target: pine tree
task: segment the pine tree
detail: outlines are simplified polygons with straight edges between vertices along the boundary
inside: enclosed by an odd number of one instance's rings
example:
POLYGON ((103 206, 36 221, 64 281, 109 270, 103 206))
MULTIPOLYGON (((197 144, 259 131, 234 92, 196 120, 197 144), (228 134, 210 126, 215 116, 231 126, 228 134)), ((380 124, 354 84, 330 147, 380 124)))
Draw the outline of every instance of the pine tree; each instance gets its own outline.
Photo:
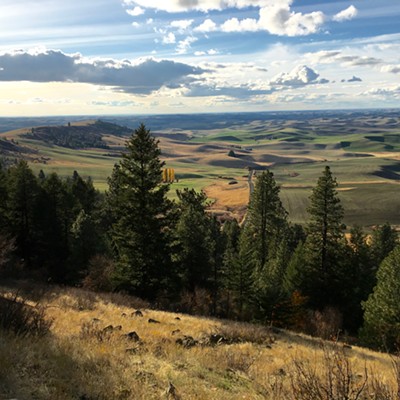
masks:
POLYGON ((363 305, 365 311, 364 316, 364 325, 361 332, 361 336, 366 344, 386 350, 398 350, 400 343, 400 303, 399 299, 400 287, 400 246, 397 246, 380 265, 377 274, 377 284, 373 292, 368 299, 363 305))
POLYGON ((343 253, 345 248, 344 233, 345 226, 342 222, 344 212, 336 190, 337 186, 337 181, 332 175, 330 169, 327 165, 321 177, 318 180, 317 185, 313 190, 310 199, 311 204, 307 211, 310 215, 310 221, 307 228, 308 237, 305 244, 306 258, 306 269, 303 274, 304 280, 302 285, 304 294, 310 297, 312 305, 318 308, 326 306, 336 306, 341 299, 341 288, 345 277, 344 264, 345 257, 343 253))
POLYGON ((285 259, 287 255, 284 250, 288 226, 286 219, 286 212, 279 197, 280 188, 275 181, 273 175, 270 171, 266 171, 257 177, 254 190, 251 196, 249 206, 240 240, 240 266, 246 270, 245 276, 251 273, 252 291, 251 299, 256 308, 256 313, 263 319, 270 319, 275 305, 281 301, 282 287, 282 282, 287 261, 285 259))
POLYGON ((205 210, 207 197, 203 191, 199 193, 192 189, 185 189, 182 191, 177 191, 179 202, 179 218, 175 229, 176 241, 176 249, 174 259, 177 265, 179 275, 184 289, 194 293, 195 288, 210 288, 210 282, 212 279, 212 260, 214 244, 211 235, 211 221, 205 210))
POLYGON ((244 227, 242 231, 243 238, 242 242, 242 246, 248 246, 251 248, 253 269, 262 270, 265 266, 275 245, 279 243, 284 234, 287 227, 286 218, 287 214, 283 206, 279 197, 280 188, 275 181, 272 172, 266 171, 257 177, 254 190, 251 196, 244 227))
POLYGON ((56 173, 52 173, 42 181, 41 189, 40 202, 38 208, 39 217, 38 226, 40 233, 40 248, 41 262, 47 269, 52 280, 64 284, 67 276, 67 260, 69 255, 70 229, 73 219, 72 209, 73 207, 73 199, 68 191, 66 183, 56 173))
POLYGON ((8 226, 7 217, 7 200, 8 196, 7 183, 7 178, 0 159, 0 215, 0 233, 1 233, 6 230, 7 226, 8 226))
POLYGON ((384 225, 376 227, 372 232, 371 241, 371 254, 376 270, 380 264, 398 244, 398 235, 395 229, 391 227, 390 223, 385 223, 384 225))
POLYGON ((165 163, 160 160, 160 150, 158 146, 158 142, 142 124, 134 132, 128 141, 126 146, 127 150, 122 159, 114 168, 109 183, 109 189, 107 197, 113 220, 111 235, 118 263, 115 278, 117 288, 126 290, 149 299, 154 299, 162 286, 163 281, 167 274, 167 267, 169 263, 169 256, 168 245, 166 241, 167 215, 170 207, 170 203, 165 196, 170 188, 162 183, 162 169, 165 163))
POLYGON ((36 263, 38 237, 37 224, 38 198, 40 193, 40 189, 36 178, 25 160, 20 162, 8 170, 7 179, 8 196, 7 199, 7 208, 8 220, 10 223, 9 232, 16 242, 17 252, 27 267, 34 267, 36 263))

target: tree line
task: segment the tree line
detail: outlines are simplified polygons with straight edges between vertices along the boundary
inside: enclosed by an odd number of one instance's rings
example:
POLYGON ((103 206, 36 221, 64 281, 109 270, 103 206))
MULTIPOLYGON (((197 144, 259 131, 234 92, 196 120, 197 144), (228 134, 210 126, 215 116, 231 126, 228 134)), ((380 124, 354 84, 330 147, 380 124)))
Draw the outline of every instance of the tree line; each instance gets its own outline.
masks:
POLYGON ((280 190, 271 171, 258 173, 245 219, 241 225, 234 219, 221 222, 209 211, 206 194, 191 189, 177 190, 177 201, 171 201, 167 195, 171 186, 162 181, 163 163, 158 143, 142 123, 132 134, 120 161, 116 164, 108 181, 109 189, 104 195, 95 190, 91 179, 83 179, 76 170, 71 177, 61 178, 56 173, 35 175, 25 161, 0 170, 0 265, 2 278, 28 278, 63 284, 83 286, 90 289, 122 291, 144 298, 163 308, 243 320, 252 320, 322 335, 338 334, 340 330, 360 336, 367 345, 394 349, 400 339, 400 248, 396 231, 388 224, 376 227, 369 236, 359 226, 352 227, 347 235, 343 219, 344 211, 337 193, 337 183, 329 167, 325 167, 310 196, 309 221, 306 225, 291 224, 279 196, 280 190))

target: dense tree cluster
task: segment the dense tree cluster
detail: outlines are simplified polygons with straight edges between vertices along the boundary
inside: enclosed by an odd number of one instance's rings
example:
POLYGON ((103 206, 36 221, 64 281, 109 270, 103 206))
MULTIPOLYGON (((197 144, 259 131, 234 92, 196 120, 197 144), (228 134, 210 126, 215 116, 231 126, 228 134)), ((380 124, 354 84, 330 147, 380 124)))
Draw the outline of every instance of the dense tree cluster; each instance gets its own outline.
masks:
POLYGON ((319 334, 338 334, 340 329, 356 335, 362 325, 361 336, 367 344, 392 348, 400 341, 399 298, 400 276, 399 272, 400 256, 397 232, 388 224, 376 228, 367 236, 360 227, 352 227, 346 236, 343 221, 344 211, 336 190, 337 183, 329 167, 325 168, 310 196, 309 221, 305 227, 290 224, 279 196, 280 188, 269 170, 257 174, 246 217, 240 226, 236 220, 218 221, 207 209, 208 203, 204 193, 189 189, 177 191, 177 201, 168 200, 169 185, 162 180, 163 167, 157 142, 144 125, 140 125, 128 140, 126 152, 109 177, 109 189, 104 196, 95 190, 90 179, 82 179, 77 172, 64 180, 54 173, 47 176, 42 172, 36 177, 25 161, 0 170, 0 267, 3 277, 28 277, 66 284, 83 285, 94 290, 122 290, 171 308, 238 319, 256 320, 319 334))

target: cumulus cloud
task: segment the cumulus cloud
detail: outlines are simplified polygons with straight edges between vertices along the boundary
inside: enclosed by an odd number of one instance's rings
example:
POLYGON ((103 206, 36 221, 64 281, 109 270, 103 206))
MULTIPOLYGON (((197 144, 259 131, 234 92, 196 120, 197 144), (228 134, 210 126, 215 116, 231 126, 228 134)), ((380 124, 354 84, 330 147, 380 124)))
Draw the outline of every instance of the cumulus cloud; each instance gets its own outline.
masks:
POLYGON ((385 99, 392 100, 393 98, 400 99, 400 86, 392 86, 394 87, 381 88, 377 88, 371 89, 360 94, 362 96, 372 96, 377 97, 381 99, 385 99))
POLYGON ((400 73, 400 64, 396 65, 386 65, 381 68, 381 72, 387 72, 396 74, 400 73))
POLYGON ((176 39, 175 35, 171 32, 170 32, 165 36, 163 38, 162 43, 165 44, 172 44, 176 43, 176 39))
MULTIPOLYGON (((202 24, 195 28, 195 31, 202 32, 210 32, 218 30, 225 32, 243 32, 266 31, 272 34, 282 36, 303 36, 315 33, 319 31, 326 20, 328 19, 323 12, 317 11, 306 13, 296 12, 291 9, 294 0, 172 0, 168 1, 162 0, 124 0, 125 5, 155 9, 172 13, 181 12, 196 11, 207 12, 215 10, 222 10, 230 8, 234 8, 238 9, 251 7, 259 10, 259 17, 242 19, 234 18, 228 19, 219 26, 208 17, 202 24)), ((358 12, 353 5, 334 16, 335 20, 351 19, 358 12)))
POLYGON ((226 32, 254 32, 260 30, 259 24, 258 24, 257 20, 249 18, 241 20, 236 19, 238 18, 233 18, 224 22, 220 27, 221 31, 226 32))
POLYGON ((70 55, 56 50, 47 50, 42 52, 31 52, 21 51, 0 54, 0 81, 62 82, 77 82, 108 86, 123 92, 139 94, 149 94, 163 87, 176 86, 194 79, 195 76, 207 71, 187 64, 166 60, 159 61, 152 59, 143 60, 133 63, 128 60, 91 60, 85 59, 79 54, 70 55))
POLYGON ((210 49, 206 51, 197 51, 193 54, 196 56, 211 55, 215 55, 219 54, 218 50, 214 49, 210 49))
POLYGON ((164 11, 172 13, 176 12, 195 11, 199 11, 206 12, 214 10, 222 10, 228 8, 240 8, 238 9, 249 7, 261 7, 272 1, 270 0, 167 0, 123 0, 123 3, 127 6, 138 5, 147 8, 164 11))
POLYGON ((278 75, 270 81, 270 85, 275 86, 281 86, 296 87, 303 86, 311 84, 322 84, 330 82, 325 79, 319 79, 319 74, 311 68, 304 65, 301 65, 296 67, 288 73, 282 73, 278 75))
POLYGON ((137 6, 132 9, 130 9, 126 10, 127 13, 132 16, 139 16, 143 14, 144 14, 145 10, 142 8, 138 6, 137 6))
POLYGON ((341 11, 335 15, 334 15, 332 19, 335 21, 340 22, 348 20, 350 20, 356 17, 358 13, 358 10, 352 5, 348 7, 348 8, 341 11))
POLYGON ((321 27, 325 21, 326 17, 322 12, 318 11, 305 14, 291 11, 290 6, 292 4, 292 0, 284 0, 280 2, 274 2, 260 9, 260 18, 258 23, 261 29, 267 30, 270 34, 293 36, 302 36, 311 34, 317 32, 321 27))
POLYGON ((192 19, 187 19, 183 20, 180 20, 172 21, 170 25, 173 28, 175 28, 182 32, 183 32, 186 30, 193 24, 194 20, 192 19))
POLYGON ((313 64, 323 63, 324 64, 335 63, 339 63, 345 66, 375 66, 383 63, 383 60, 378 58, 374 57, 355 55, 354 54, 350 55, 344 52, 340 51, 321 51, 313 53, 309 53, 305 55, 306 59, 313 64))
POLYGON ((206 33, 208 32, 212 32, 217 30, 217 26, 214 21, 213 21, 210 19, 206 19, 205 21, 194 29, 194 31, 202 32, 206 33))
POLYGON ((192 36, 188 36, 188 37, 178 42, 177 49, 176 47, 176 52, 179 54, 186 54, 189 50, 191 48, 191 44, 197 41, 198 40, 197 38, 192 36))

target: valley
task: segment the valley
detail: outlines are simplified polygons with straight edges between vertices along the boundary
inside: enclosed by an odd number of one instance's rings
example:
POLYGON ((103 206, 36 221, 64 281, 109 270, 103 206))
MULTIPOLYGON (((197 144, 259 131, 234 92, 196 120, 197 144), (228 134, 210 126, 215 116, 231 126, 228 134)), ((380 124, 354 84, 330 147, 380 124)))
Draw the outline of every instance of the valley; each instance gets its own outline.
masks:
POLYGON ((217 215, 243 218, 249 197, 248 180, 249 170, 271 169, 281 189, 281 198, 292 222, 303 223, 307 220, 308 197, 325 165, 329 165, 339 183, 339 192, 345 211, 345 224, 369 227, 387 222, 400 226, 400 199, 399 195, 400 171, 400 114, 398 110, 368 110, 364 111, 336 111, 217 114, 98 117, 70 117, 32 119, 0 119, 0 152, 9 162, 21 158, 26 159, 37 174, 41 169, 46 173, 54 171, 63 176, 70 175, 75 169, 83 176, 90 176, 98 189, 107 190, 107 178, 124 149, 125 140, 141 121, 159 140, 166 167, 174 169, 177 181, 171 184, 170 196, 175 197, 175 190, 190 187, 205 191, 212 202, 211 208, 217 215))

